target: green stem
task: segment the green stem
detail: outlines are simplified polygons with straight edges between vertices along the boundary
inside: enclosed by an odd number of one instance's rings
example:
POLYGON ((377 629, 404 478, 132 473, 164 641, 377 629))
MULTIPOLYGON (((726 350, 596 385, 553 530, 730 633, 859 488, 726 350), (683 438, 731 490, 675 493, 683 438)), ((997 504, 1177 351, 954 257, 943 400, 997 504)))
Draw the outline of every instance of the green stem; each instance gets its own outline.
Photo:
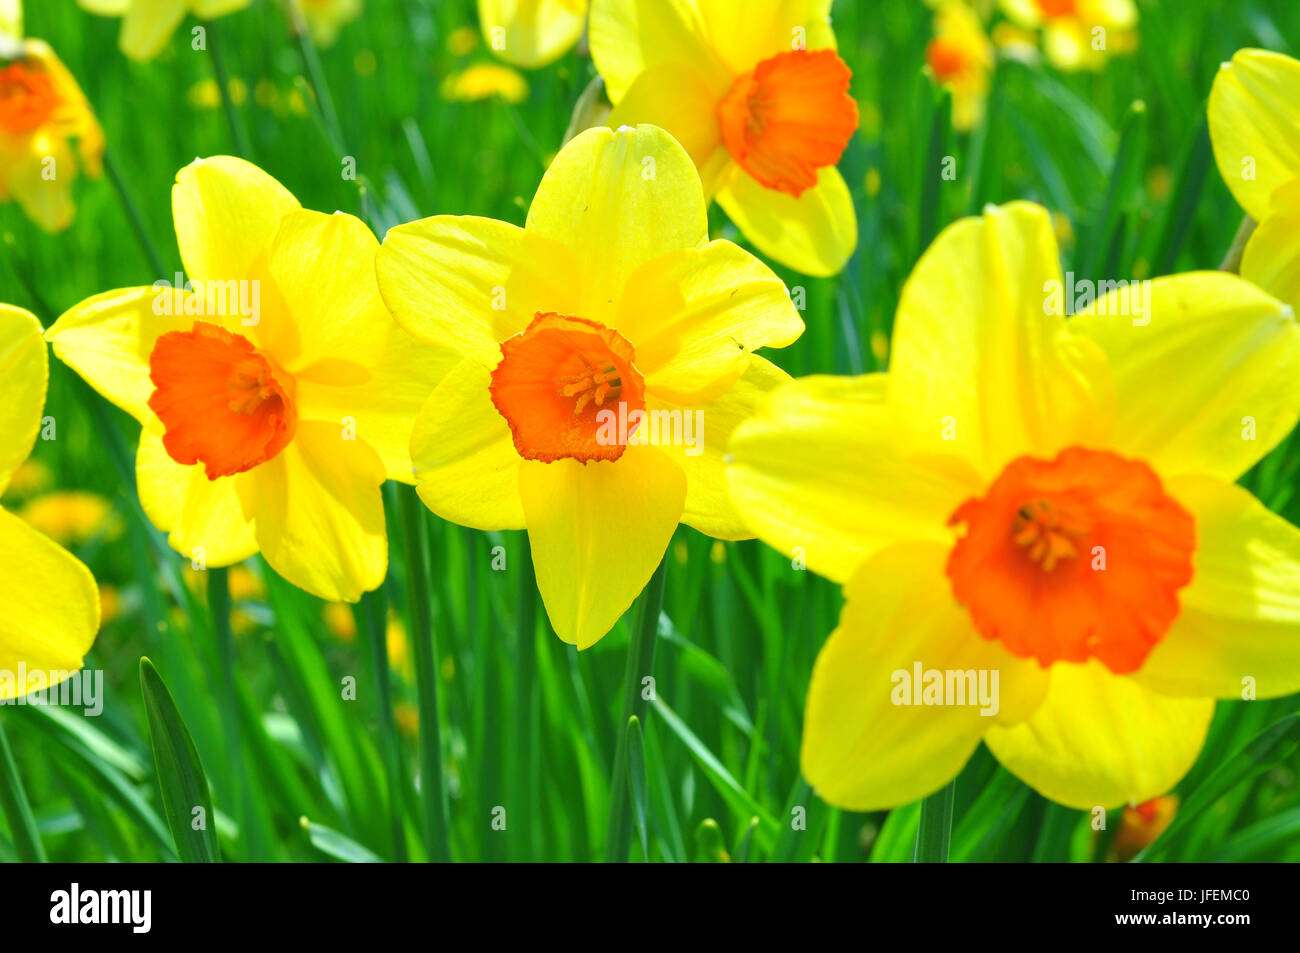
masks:
POLYGON ((442 765, 440 721, 438 698, 438 679, 424 546, 423 507, 413 487, 402 485, 399 489, 399 507, 404 530, 404 551, 407 571, 411 638, 414 646, 419 718, 420 790, 424 808, 426 843, 429 860, 442 862, 450 860, 446 799, 442 765))
POLYGON ((522 555, 518 557, 520 570, 516 619, 517 634, 516 657, 514 745, 515 749, 514 776, 511 791, 519 821, 517 829, 526 832, 520 839, 521 844, 530 844, 535 822, 532 807, 532 797, 537 788, 530 778, 533 750, 531 743, 531 727, 534 723, 532 700, 536 669, 536 645, 537 595, 535 575, 526 533, 523 538, 522 555))
POLYGON ((607 862, 625 862, 628 858, 632 830, 627 763, 627 725, 634 715, 644 726, 649 700, 644 696, 641 680, 652 671, 659 620, 663 597, 667 557, 666 552, 641 596, 629 646, 624 678, 624 702, 622 716, 617 726, 618 735, 611 784, 611 803, 606 855, 607 862))
POLYGON ((166 277, 166 268, 156 247, 149 235, 141 212, 111 154, 106 152, 103 158, 104 167, 119 197, 139 244, 156 279, 166 277))
POLYGON ((944 863, 948 861, 955 786, 955 778, 940 790, 923 800, 913 861, 920 863, 944 863))
POLYGON ((245 860, 254 860, 250 850, 252 836, 250 814, 248 809, 238 718, 237 693, 234 668, 235 648, 231 620, 231 601, 227 567, 208 569, 207 591, 209 611, 212 617, 214 634, 222 665, 223 694, 220 712, 226 743, 228 769, 233 773, 239 794, 239 807, 240 831, 245 860))
POLYGON ((329 88, 324 76, 318 53, 305 22, 298 2, 290 2, 289 7, 290 29, 306 68, 308 78, 328 134, 337 153, 345 154, 347 150, 342 130, 329 88))
POLYGON ((18 857, 23 862, 45 862, 46 858, 33 815, 15 765, 2 724, 0 722, 0 806, 8 820, 10 831, 18 857))
POLYGON ((400 748, 392 705, 390 671, 387 650, 387 599, 383 587, 362 597, 359 609, 370 651, 375 683, 376 703, 379 718, 381 748, 385 764, 388 789, 388 813, 390 818, 394 860, 405 863, 407 857, 403 820, 402 779, 400 765, 400 748))
POLYGON ((218 32, 213 21, 204 21, 203 26, 206 32, 208 52, 212 63, 214 77, 219 88, 220 99, 237 156, 247 159, 252 159, 252 151, 245 131, 234 104, 230 97, 230 85, 218 32))
POLYGON ((1223 262, 1219 265, 1219 270, 1235 274, 1239 273, 1244 251, 1257 226, 1256 222, 1250 215, 1246 215, 1243 219, 1223 262))

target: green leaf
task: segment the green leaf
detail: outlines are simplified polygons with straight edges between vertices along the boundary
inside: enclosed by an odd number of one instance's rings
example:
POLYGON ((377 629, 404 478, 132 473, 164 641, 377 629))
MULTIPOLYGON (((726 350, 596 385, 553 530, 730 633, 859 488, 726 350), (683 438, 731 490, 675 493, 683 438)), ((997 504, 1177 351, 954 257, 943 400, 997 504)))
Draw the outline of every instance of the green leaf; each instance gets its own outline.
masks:
POLYGON ((45 862, 46 858, 33 815, 14 762, 3 728, 0 723, 0 807, 7 819, 14 841, 14 849, 19 860, 25 862, 45 862))
POLYGON ((300 825, 307 833, 312 846, 333 859, 349 863, 383 863, 382 859, 367 848, 334 829, 311 822, 304 816, 300 821, 300 825))
POLYGON ((647 811, 647 791, 644 746, 642 733, 639 720, 634 714, 627 722, 627 740, 628 780, 634 812, 634 818, 644 858, 650 860, 646 823, 647 811))
POLYGON ((141 687, 148 719, 158 779, 166 817, 180 859, 184 862, 216 862, 220 859, 215 833, 215 817, 208 784, 194 744, 166 685, 148 658, 142 656, 140 663, 141 687), (194 818, 195 808, 202 808, 201 818, 194 818), (196 820, 201 821, 198 831, 193 827, 196 820))

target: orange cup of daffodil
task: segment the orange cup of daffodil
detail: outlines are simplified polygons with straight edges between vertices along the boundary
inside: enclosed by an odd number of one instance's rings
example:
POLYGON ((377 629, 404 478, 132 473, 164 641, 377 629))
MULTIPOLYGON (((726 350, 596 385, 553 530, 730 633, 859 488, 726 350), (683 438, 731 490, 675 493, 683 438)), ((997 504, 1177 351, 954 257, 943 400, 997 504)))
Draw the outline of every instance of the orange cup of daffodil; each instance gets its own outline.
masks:
POLYGON ((280 183, 242 159, 219 157, 197 161, 181 170, 172 191, 173 217, 189 283, 122 289, 94 296, 69 309, 46 333, 57 355, 107 398, 143 425, 137 458, 138 489, 144 510, 177 551, 208 567, 227 566, 260 552, 282 577, 323 599, 353 601, 382 582, 388 565, 381 485, 386 478, 411 482, 410 435, 415 413, 453 361, 449 353, 419 344, 396 325, 381 301, 373 272, 378 241, 355 216, 306 211, 280 183))
POLYGON ((538 188, 523 228, 486 218, 439 216, 391 229, 376 262, 381 292, 399 323, 418 339, 454 348, 461 361, 434 390, 415 424, 411 447, 420 497, 438 516, 486 531, 527 528, 540 592, 557 635, 583 649, 605 635, 649 580, 679 521, 720 539, 748 536, 727 496, 721 456, 728 436, 761 395, 788 377, 751 350, 789 345, 804 328, 783 284, 765 265, 729 241, 708 241, 705 202, 699 178, 686 152, 663 129, 643 127, 587 130, 560 151, 538 188), (665 430, 680 435, 698 419, 693 445, 662 437, 665 430), (655 440, 655 421, 666 421, 655 440))
POLYGON ((848 188, 835 166, 858 125, 858 107, 848 92, 851 71, 838 55, 830 23, 830 0, 805 0, 763 5, 733 0, 593 0, 590 29, 592 55, 614 107, 609 125, 649 122, 665 128, 682 143, 698 167, 707 197, 715 198, 749 241, 776 261, 810 275, 825 276, 840 271, 857 244, 856 218, 848 188))
MULTIPOLYGON (((0 701, 12 699, 34 689, 45 689, 82 667, 84 654, 90 649, 99 626, 99 590, 86 566, 16 515, 0 508, 0 589, 5 593, 0 609, 0 701)), ((29 312, 0 303, 0 493, 7 485, 12 474, 28 456, 41 428, 48 373, 48 359, 39 322, 29 312)))
POLYGON ((955 776, 982 739, 1006 768, 1047 797, 1076 809, 1139 802, 1165 793, 1183 777, 1202 748, 1216 698, 1277 697, 1300 689, 1300 532, 1234 482, 1292 430, 1300 413, 1300 330, 1290 307, 1235 276, 1216 272, 1180 275, 1109 292, 1067 320, 1051 300, 1062 279, 1049 215, 1042 207, 1018 202, 947 227, 917 264, 900 297, 889 372, 853 378, 810 377, 777 389, 732 438, 732 497, 755 532, 778 549, 804 552, 809 567, 844 585, 847 604, 815 667, 808 695, 801 758, 804 775, 828 803, 854 810, 884 809, 927 796, 955 776), (946 698, 948 673, 987 676, 996 697, 981 706, 946 698))

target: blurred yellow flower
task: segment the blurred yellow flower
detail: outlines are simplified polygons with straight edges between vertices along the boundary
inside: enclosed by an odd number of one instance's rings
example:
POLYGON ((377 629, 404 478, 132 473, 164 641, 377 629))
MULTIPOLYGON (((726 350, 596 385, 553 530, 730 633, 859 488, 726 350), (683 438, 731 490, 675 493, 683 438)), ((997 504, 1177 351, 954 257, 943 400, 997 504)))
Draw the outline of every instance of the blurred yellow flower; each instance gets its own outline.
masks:
MULTIPOLYGON (((197 82, 189 89, 187 97, 193 108, 214 110, 222 107, 220 87, 214 79, 209 78, 197 82)), ((239 78, 231 78, 227 87, 231 102, 235 105, 242 105, 247 97, 247 85, 239 78)))
POLYGON ((440 88, 440 95, 447 101, 473 101, 496 97, 513 104, 523 102, 528 97, 528 85, 523 76, 514 69, 496 64, 484 63, 473 65, 463 70, 452 73, 445 77, 440 88))
POLYGON ((53 483, 53 477, 48 467, 43 463, 34 459, 28 459, 13 472, 3 494, 7 497, 25 497, 45 490, 53 483))
POLYGON ((419 731, 419 714, 417 706, 410 702, 403 701, 394 705, 394 714, 397 727, 400 733, 411 739, 418 737, 419 731))
POLYGON ((926 48, 926 68, 934 79, 952 95, 952 126, 959 131, 969 131, 983 120, 990 76, 995 62, 993 48, 976 13, 961 0, 949 0, 937 10, 934 20, 934 36, 926 48))
POLYGON ((126 56, 138 62, 149 60, 160 54, 188 12, 201 21, 211 20, 249 7, 252 0, 77 0, 78 4, 89 13, 101 16, 122 18, 123 22, 119 38, 119 47, 126 56))
POLYGON ((461 27, 449 32, 446 44, 447 52, 454 56, 464 56, 470 54, 478 45, 478 33, 471 27, 461 27))
POLYGON ((48 44, 38 39, 22 39, 21 7, 12 3, 0 18, 0 201, 15 200, 25 214, 45 232, 63 231, 74 218, 75 208, 71 193, 77 174, 77 158, 88 177, 101 175, 105 136, 80 88, 48 44))
POLYGON ((1144 800, 1171 790, 1200 754, 1217 698, 1280 697, 1300 690, 1300 531, 1234 482, 1292 431, 1300 414, 1300 329, 1291 308, 1234 275, 1212 272, 1178 275, 1098 294, 1066 320, 1058 249, 1046 209, 1015 202, 949 225, 922 256, 900 295, 888 374, 802 378, 775 391, 731 439, 730 489, 750 527, 781 552, 803 551, 808 567, 844 585, 847 601, 837 628, 820 652, 808 692, 801 758, 803 774, 827 803, 851 810, 879 810, 923 798, 954 778, 981 741, 1009 771, 1048 798, 1080 810, 1144 800))
POLYGON ((1137 8, 1133 0, 1000 0, 1001 9, 1015 24, 1025 29, 1041 30, 1045 57, 1055 67, 1063 71, 1100 70, 1110 55, 1131 52, 1136 46, 1137 8))
POLYGON ((532 69, 543 67, 559 58, 577 42, 586 26, 588 0, 478 0, 479 20, 485 43, 497 56, 518 67, 532 69))
POLYGON ((323 607, 322 615, 327 629, 333 637, 341 641, 350 642, 355 640, 357 630, 355 616, 350 605, 342 602, 330 602, 323 607))
POLYGON ((320 47, 327 47, 334 44, 343 26, 360 16, 362 11, 362 0, 289 0, 289 2, 298 4, 313 42, 320 47))
POLYGON ((123 527, 120 516, 115 512, 109 500, 97 494, 84 491, 57 491, 32 499, 19 510, 19 515, 35 528, 64 546, 79 545, 96 538, 110 540, 119 536, 123 527))
POLYGON ((1172 794, 1150 799, 1139 804, 1126 806, 1123 811, 1120 828, 1112 845, 1112 859, 1125 864, 1154 842, 1168 827, 1176 815, 1180 800, 1172 794))
POLYGON ((122 597, 120 592, 116 587, 109 584, 100 584, 98 588, 101 613, 101 626, 106 625, 120 616, 122 612, 122 597))
MULTIPOLYGON (((93 643, 100 621, 98 585, 85 565, 20 518, 0 508, 0 643, 0 700, 26 695, 29 690, 48 687, 82 666, 84 656, 93 643)), ((29 453, 39 432, 48 378, 48 359, 38 320, 27 311, 0 303, 0 492, 29 453)))
POLYGON ((239 564, 230 567, 228 574, 228 589, 231 600, 236 602, 243 601, 261 601, 265 599, 266 593, 265 586, 261 578, 245 565, 239 564))
POLYGON ((593 0, 590 35, 592 55, 614 107, 608 123, 611 127, 648 122, 668 130, 690 154, 701 176, 706 197, 716 199, 747 239, 766 255, 807 275, 826 276, 840 271, 857 245, 857 224, 851 195, 836 166, 858 126, 858 107, 849 93, 851 71, 838 54, 830 22, 830 0, 794 0, 778 15, 759 16, 748 5, 730 0, 697 0, 651 5, 655 15, 648 15, 642 0, 593 0))
POLYGON ((751 350, 791 344, 804 327, 781 280, 751 254, 726 241, 707 242, 707 213, 699 178, 683 147, 658 127, 586 130, 562 149, 540 183, 523 228, 485 218, 438 216, 390 229, 376 261, 381 291, 394 316, 413 336, 454 347, 462 359, 424 403, 411 438, 419 495, 438 516, 481 530, 527 528, 538 585, 553 627, 563 640, 585 649, 606 634, 650 579, 680 521, 721 539, 747 536, 727 496, 721 456, 726 437, 764 392, 788 377, 751 350))
POLYGON ((242 159, 218 157, 198 160, 181 170, 171 193, 181 259, 191 280, 104 292, 73 307, 46 333, 58 356, 143 426, 136 463, 142 508, 180 554, 207 569, 232 565, 259 551, 282 577, 323 599, 353 601, 382 582, 388 562, 381 485, 386 478, 413 481, 408 441, 417 410, 454 360, 451 354, 419 344, 394 323, 379 295, 374 275, 375 237, 359 219, 343 213, 327 215, 304 209, 278 181, 242 159))

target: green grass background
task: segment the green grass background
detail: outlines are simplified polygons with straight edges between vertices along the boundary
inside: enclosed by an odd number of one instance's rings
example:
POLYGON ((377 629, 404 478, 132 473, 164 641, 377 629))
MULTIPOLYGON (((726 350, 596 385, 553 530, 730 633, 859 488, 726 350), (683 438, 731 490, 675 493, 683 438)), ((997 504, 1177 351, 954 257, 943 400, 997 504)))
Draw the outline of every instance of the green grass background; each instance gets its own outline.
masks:
MULTIPOLYGON (((228 861, 426 858, 413 738, 395 729, 380 694, 374 619, 409 613, 395 487, 389 486, 390 583, 358 608, 358 639, 345 644, 326 632, 319 603, 251 560, 267 595, 235 605, 244 621, 229 659, 191 569, 148 525, 127 482, 138 428, 54 361, 47 412, 58 419, 58 438, 35 449, 63 488, 90 489, 113 499, 126 532, 78 549, 98 579, 122 591, 124 612, 102 629, 87 665, 105 670, 107 701, 103 717, 22 707, 0 711, 47 855, 56 861, 174 859, 137 665, 148 654, 171 692, 211 785, 220 853, 228 861), (340 698, 345 676, 357 678, 357 701, 340 698)), ((806 333, 793 347, 770 356, 794 374, 882 369, 898 290, 921 251, 941 226, 988 203, 1032 198, 1069 217, 1075 239, 1063 246, 1064 265, 1093 278, 1146 276, 1218 266, 1242 217, 1214 167, 1205 130, 1205 100, 1219 63, 1245 45, 1298 53, 1300 6, 1285 0, 1142 2, 1141 47, 1097 75, 1064 75, 1011 62, 999 67, 985 129, 963 136, 948 129, 946 105, 921 71, 930 13, 918 0, 837 0, 834 24, 865 122, 841 161, 858 210, 860 246, 842 275, 824 281, 777 270, 807 292, 806 333), (940 180, 938 159, 956 158, 957 180, 940 180), (869 170, 879 173, 879 194, 867 194, 869 170)), ((798 748, 810 666, 839 614, 839 590, 755 542, 720 545, 682 527, 669 550, 664 611, 654 670, 658 688, 634 762, 633 796, 646 825, 633 836, 633 859, 907 860, 912 856, 920 805, 867 815, 823 805, 798 778, 798 748), (795 807, 806 810, 806 830, 792 827, 795 807)), ((420 532, 429 559, 452 858, 460 860, 583 860, 603 857, 631 618, 584 654, 561 643, 532 611, 523 534, 467 531, 424 514, 420 532), (491 570, 491 547, 505 547, 507 570, 491 570), (506 808, 506 830, 493 828, 495 807, 506 808)), ((593 67, 581 48, 528 78, 527 102, 446 103, 438 91, 445 75, 490 54, 447 52, 451 31, 478 23, 469 0, 367 0, 365 13, 321 57, 348 145, 372 191, 340 177, 340 158, 313 116, 279 115, 250 101, 240 109, 256 161, 312 208, 358 212, 383 226, 438 212, 488 215, 519 223, 593 67)), ((195 157, 234 151, 222 112, 192 106, 188 90, 212 75, 210 58, 191 51, 182 31, 158 61, 133 65, 116 51, 117 21, 89 17, 70 0, 27 3, 28 34, 51 42, 96 107, 114 157, 169 270, 180 270, 168 205, 175 171, 195 157)), ((1299 697, 1220 704, 1203 755, 1180 786, 1181 821, 1149 856, 1169 860, 1300 859, 1296 718, 1258 736, 1300 708, 1299 697)), ((79 217, 65 234, 45 236, 10 205, 0 206, 0 299, 35 310, 45 324, 89 294, 154 279, 109 180, 78 182, 79 217)), ((965 860, 1090 860, 1103 857, 1119 818, 1098 838, 1083 813, 1054 806, 1007 774, 982 747, 957 779, 951 856, 965 860)), ((273 3, 261 2, 216 24, 228 69, 251 89, 265 79, 287 96, 304 68, 273 3)), ((1273 508, 1300 523, 1300 445, 1293 436, 1242 481, 1273 508)), ((392 674, 393 703, 414 704, 415 686, 392 674)), ((0 860, 18 857, 12 829, 0 818, 0 860)), ((715 231, 739 239, 716 208, 715 231)))

